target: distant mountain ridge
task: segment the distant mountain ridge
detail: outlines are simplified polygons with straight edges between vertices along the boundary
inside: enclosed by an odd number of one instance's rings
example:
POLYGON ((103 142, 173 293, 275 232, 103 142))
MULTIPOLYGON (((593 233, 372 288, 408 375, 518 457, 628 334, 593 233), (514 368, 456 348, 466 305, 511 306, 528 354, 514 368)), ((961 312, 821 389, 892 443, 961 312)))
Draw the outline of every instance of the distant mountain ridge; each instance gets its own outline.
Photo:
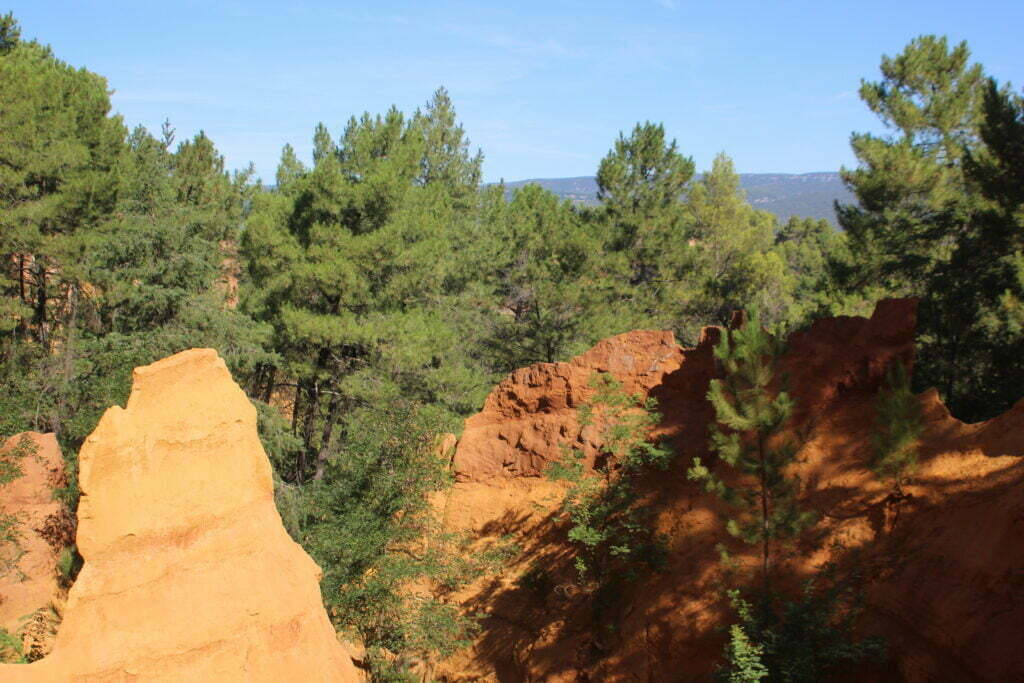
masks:
MULTIPOLYGON (((740 174, 740 183, 750 203, 756 208, 772 212, 783 222, 792 216, 826 219, 835 225, 837 223, 833 203, 837 200, 843 203, 855 203, 855 197, 843 184, 839 174, 835 172, 814 172, 799 174, 764 173, 740 174)), ((597 187, 595 177, 591 176, 566 178, 544 178, 505 182, 508 192, 531 183, 538 184, 565 199, 585 205, 597 204, 597 187)))

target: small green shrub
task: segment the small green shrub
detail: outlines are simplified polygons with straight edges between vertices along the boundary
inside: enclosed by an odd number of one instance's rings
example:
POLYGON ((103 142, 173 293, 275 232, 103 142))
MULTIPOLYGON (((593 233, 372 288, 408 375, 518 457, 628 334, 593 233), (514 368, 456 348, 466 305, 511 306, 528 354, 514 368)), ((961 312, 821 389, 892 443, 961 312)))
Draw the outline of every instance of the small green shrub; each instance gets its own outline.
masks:
POLYGON ((20 637, 0 627, 0 662, 7 663, 27 663, 28 661, 23 650, 23 645, 20 637))
POLYGON ((730 627, 730 639, 726 651, 726 658, 729 663, 729 668, 720 678, 728 683, 756 683, 770 674, 762 662, 763 652, 761 647, 751 642, 740 625, 735 624, 730 627))
POLYGON ((885 655, 885 644, 878 638, 854 639, 853 630, 855 621, 862 611, 863 597, 858 590, 859 576, 853 575, 843 580, 836 580, 834 566, 827 566, 817 578, 806 581, 798 599, 787 599, 775 593, 761 593, 753 604, 742 597, 739 590, 729 590, 728 595, 740 622, 731 628, 741 630, 741 638, 733 632, 725 650, 726 665, 719 673, 720 680, 729 681, 761 680, 749 677, 757 674, 771 682, 814 683, 825 680, 841 667, 866 661, 880 661, 885 655))
POLYGON ((59 585, 65 590, 69 589, 83 566, 83 560, 76 547, 73 546, 62 549, 58 559, 56 567, 59 585))
POLYGON ((640 477, 651 468, 666 469, 674 454, 671 449, 650 439, 650 433, 660 420, 655 401, 626 393, 619 382, 609 375, 601 373, 591 376, 590 385, 595 395, 577 410, 580 427, 598 426, 598 451, 594 469, 588 472, 584 465, 584 454, 578 450, 566 450, 561 461, 551 464, 546 473, 550 479, 570 481, 561 509, 562 518, 569 522, 568 539, 576 549, 575 566, 581 578, 595 579, 600 583, 613 575, 618 579, 633 579, 643 569, 656 568, 664 555, 664 542, 651 529, 649 508, 638 504, 637 484, 640 477))

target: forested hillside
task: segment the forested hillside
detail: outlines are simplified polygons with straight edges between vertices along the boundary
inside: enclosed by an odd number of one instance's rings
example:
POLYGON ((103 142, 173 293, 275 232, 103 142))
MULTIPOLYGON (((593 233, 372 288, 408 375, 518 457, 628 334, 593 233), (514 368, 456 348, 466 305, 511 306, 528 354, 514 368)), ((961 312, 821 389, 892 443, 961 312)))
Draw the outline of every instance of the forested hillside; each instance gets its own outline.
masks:
MULTIPOLYGON (((747 201, 757 208, 766 210, 775 215, 778 220, 785 221, 794 216, 824 219, 836 225, 835 202, 849 204, 855 201, 852 193, 844 184, 839 173, 833 172, 798 174, 755 173, 739 174, 740 189, 745 193, 747 201)), ((509 193, 527 184, 537 184, 564 199, 583 205, 597 205, 597 182, 592 175, 570 178, 544 178, 506 182, 505 186, 509 193)))
MULTIPOLYGON (((78 450, 107 406, 125 403, 132 369, 191 347, 215 347, 259 410, 261 438, 274 466, 278 507, 289 531, 323 568, 323 596, 337 627, 365 644, 377 680, 400 680, 412 662, 447 656, 478 629, 443 597, 518 551, 511 546, 467 560, 460 537, 442 533, 428 513, 430 494, 451 485, 447 461, 436 456, 437 438, 477 411, 498 377, 531 363, 566 360, 612 335, 636 329, 672 330, 683 345, 694 346, 704 325, 727 325, 736 309, 753 310, 767 329, 797 329, 824 315, 868 314, 884 296, 920 298, 917 387, 936 386, 956 416, 973 422, 999 413, 1020 397, 1024 370, 1024 100, 971 62, 967 48, 930 35, 913 40, 897 57, 883 57, 880 80, 863 82, 860 97, 888 128, 885 136, 853 135, 858 166, 839 172, 853 198, 838 211, 839 230, 819 216, 780 218, 743 185, 726 153, 701 170, 662 124, 627 122, 596 170, 596 204, 572 202, 534 183, 506 191, 480 183, 484 153, 474 149, 443 86, 415 111, 321 112, 310 160, 285 143, 271 189, 245 169, 227 169, 215 143, 203 132, 180 140, 171 122, 156 132, 133 125, 111 110, 110 87, 103 76, 60 60, 60 48, 30 39, 10 14, 0 25, 0 437, 28 429, 56 433, 73 474, 78 450), (412 584, 445 588, 432 593, 403 590, 412 584)), ((79 495, 73 479, 62 495, 74 506, 79 495)))

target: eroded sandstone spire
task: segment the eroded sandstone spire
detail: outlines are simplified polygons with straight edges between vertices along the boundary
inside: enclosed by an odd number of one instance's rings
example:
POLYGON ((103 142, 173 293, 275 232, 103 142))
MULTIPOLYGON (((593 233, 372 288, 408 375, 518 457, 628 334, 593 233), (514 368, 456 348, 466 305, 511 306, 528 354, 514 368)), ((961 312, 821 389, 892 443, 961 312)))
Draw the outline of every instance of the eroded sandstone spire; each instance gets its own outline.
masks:
POLYGON ((86 563, 72 589, 53 653, 35 664, 0 666, 0 679, 15 681, 354 681, 360 678, 338 641, 320 600, 318 567, 287 534, 274 505, 271 467, 256 434, 256 412, 213 349, 188 350, 135 371, 127 408, 110 407, 80 453, 81 498, 77 542, 86 563))

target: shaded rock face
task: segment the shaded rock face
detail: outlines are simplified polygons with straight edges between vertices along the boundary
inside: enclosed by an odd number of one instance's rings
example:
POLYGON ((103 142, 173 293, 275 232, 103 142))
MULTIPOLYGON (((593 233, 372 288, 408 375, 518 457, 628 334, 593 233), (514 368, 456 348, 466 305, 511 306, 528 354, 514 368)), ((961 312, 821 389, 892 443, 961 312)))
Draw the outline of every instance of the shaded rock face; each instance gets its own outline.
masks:
POLYGON ((47 654, 52 646, 53 629, 64 597, 57 577, 57 561, 63 547, 69 545, 73 536, 71 521, 63 504, 54 498, 54 490, 66 484, 63 459, 54 434, 25 433, 13 436, 0 447, 1 452, 19 467, 21 475, 0 487, 0 513, 16 519, 16 541, 4 544, 0 561, 0 626, 13 634, 23 634, 23 651, 37 657, 47 654))
MULTIPOLYGON (((697 349, 681 349, 667 333, 639 332, 613 337, 570 363, 537 365, 514 373, 494 390, 481 413, 469 419, 454 458, 458 479, 444 507, 448 529, 469 533, 480 546, 510 536, 525 551, 500 575, 483 578, 456 596, 467 611, 483 615, 482 629, 473 646, 443 664, 442 680, 649 681, 707 680, 715 667, 723 647, 723 626, 735 619, 720 596, 724 576, 715 545, 725 542, 740 563, 756 564, 756 556, 724 532, 722 504, 685 478, 693 456, 707 457, 707 427, 714 414, 704 395, 716 371, 712 351, 721 331, 707 328, 697 349), (564 526, 555 516, 564 489, 539 475, 546 463, 562 457, 558 440, 587 447, 573 412, 585 396, 589 371, 606 369, 627 385, 657 398, 663 416, 659 435, 675 444, 678 455, 670 470, 646 481, 642 502, 654 512, 654 526, 669 542, 664 570, 626 588, 602 623, 594 622, 593 594, 575 578, 564 526)), ((892 655, 886 664, 847 672, 856 681, 1024 681, 1024 656, 1018 643, 1024 630, 1024 412, 1024 400, 1007 413, 985 423, 966 425, 951 417, 933 390, 920 396, 924 426, 919 467, 904 488, 907 497, 894 501, 892 485, 879 481, 870 470, 876 396, 890 363, 912 361, 916 307, 912 300, 880 301, 872 318, 844 317, 821 320, 791 337, 781 367, 798 406, 790 429, 800 448, 795 473, 801 477, 803 502, 823 514, 799 545, 784 551, 778 560, 790 577, 809 577, 828 561, 863 573, 865 611, 862 632, 883 635, 892 655)))
POLYGON ((80 452, 81 498, 77 539, 85 564, 71 591, 52 655, 32 664, 0 666, 0 679, 15 681, 285 681, 356 681, 359 676, 335 635, 321 601, 318 584, 320 570, 285 531, 274 505, 270 464, 257 438, 255 410, 213 350, 189 350, 135 371, 128 406, 109 409, 80 452))

